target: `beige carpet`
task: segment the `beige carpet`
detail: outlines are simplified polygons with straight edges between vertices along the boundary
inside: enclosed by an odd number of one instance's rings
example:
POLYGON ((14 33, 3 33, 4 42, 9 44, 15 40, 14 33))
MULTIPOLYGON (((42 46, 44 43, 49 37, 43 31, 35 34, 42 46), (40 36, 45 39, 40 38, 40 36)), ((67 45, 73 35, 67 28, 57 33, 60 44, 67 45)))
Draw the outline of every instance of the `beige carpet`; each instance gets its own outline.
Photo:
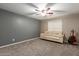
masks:
POLYGON ((66 44, 61 44, 52 42, 39 39, 35 39, 37 40, 34 40, 27 42, 15 45, 3 48, 0 48, 0 55, 3 56, 76 56, 74 55, 78 56, 79 54, 79 47, 77 46, 70 45, 66 44))

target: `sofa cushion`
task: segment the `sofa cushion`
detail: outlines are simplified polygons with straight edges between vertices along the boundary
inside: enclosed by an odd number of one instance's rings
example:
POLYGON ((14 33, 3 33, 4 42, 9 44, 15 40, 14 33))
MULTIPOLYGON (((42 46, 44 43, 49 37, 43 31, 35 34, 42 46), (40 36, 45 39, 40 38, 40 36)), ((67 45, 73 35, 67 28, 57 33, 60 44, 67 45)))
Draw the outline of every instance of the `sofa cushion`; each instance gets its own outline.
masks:
POLYGON ((62 32, 56 31, 48 31, 44 33, 43 32, 44 36, 62 36, 62 32))

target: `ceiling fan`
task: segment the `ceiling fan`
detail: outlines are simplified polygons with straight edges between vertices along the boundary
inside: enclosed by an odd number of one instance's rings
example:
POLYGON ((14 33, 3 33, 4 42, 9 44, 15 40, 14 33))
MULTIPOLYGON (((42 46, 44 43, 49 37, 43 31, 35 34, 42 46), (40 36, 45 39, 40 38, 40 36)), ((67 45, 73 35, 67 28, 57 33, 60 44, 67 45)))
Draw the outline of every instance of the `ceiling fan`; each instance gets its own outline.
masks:
POLYGON ((53 11, 49 8, 46 8, 41 10, 39 9, 35 9, 36 12, 40 14, 37 15, 41 14, 43 16, 49 15, 53 15, 53 11))
POLYGON ((60 13, 61 14, 65 12, 65 11, 58 10, 54 10, 50 7, 54 4, 53 3, 49 3, 44 7, 46 8, 41 9, 35 5, 31 3, 28 4, 33 7, 34 7, 34 12, 33 13, 29 13, 29 15, 36 15, 47 16, 51 16, 55 13, 60 13))

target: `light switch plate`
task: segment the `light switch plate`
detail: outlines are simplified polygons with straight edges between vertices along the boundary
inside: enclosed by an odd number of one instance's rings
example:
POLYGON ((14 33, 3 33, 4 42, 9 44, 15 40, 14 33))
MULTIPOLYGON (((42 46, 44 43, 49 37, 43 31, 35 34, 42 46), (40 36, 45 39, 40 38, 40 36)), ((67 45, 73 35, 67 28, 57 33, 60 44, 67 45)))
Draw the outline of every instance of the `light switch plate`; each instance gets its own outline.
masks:
POLYGON ((15 39, 15 38, 13 38, 12 40, 14 43, 15 39))

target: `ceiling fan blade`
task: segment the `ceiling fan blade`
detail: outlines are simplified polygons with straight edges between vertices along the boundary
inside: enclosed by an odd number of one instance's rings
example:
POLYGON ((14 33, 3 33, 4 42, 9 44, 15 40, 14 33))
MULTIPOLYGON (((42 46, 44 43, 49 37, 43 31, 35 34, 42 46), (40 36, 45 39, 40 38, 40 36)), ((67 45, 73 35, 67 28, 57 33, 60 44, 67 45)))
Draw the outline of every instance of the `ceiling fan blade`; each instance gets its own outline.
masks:
POLYGON ((26 4, 32 7, 39 8, 37 6, 31 3, 28 3, 26 4))
POLYGON ((32 13, 25 14, 28 15, 32 15, 37 13, 34 12, 32 13))
POLYGON ((38 9, 36 9, 34 10, 38 12, 39 11, 40 13, 40 10, 38 9))
POLYGON ((57 10, 52 10, 50 11, 58 12, 62 12, 63 13, 67 11, 57 10))
POLYGON ((40 13, 35 12, 33 13, 29 13, 25 15, 40 15, 40 13))
POLYGON ((48 7, 52 7, 55 3, 47 3, 45 7, 48 8, 48 7))
POLYGON ((35 13, 37 14, 35 15, 41 15, 39 14, 35 13))
POLYGON ((66 11, 54 10, 53 12, 54 14, 58 14, 62 15, 68 13, 66 11))
POLYGON ((40 12, 34 14, 39 15, 40 15, 40 12))

